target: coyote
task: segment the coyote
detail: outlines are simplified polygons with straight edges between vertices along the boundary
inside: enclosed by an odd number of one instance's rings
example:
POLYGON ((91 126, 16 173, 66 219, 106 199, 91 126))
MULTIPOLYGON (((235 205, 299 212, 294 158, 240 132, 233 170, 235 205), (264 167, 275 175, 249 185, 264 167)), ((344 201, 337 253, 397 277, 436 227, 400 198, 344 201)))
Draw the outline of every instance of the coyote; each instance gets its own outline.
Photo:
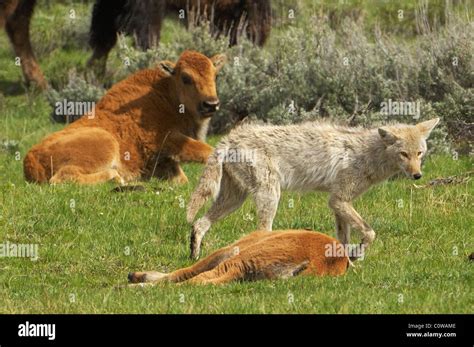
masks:
POLYGON ((281 190, 302 191, 311 191, 316 190, 329 192, 329 206, 335 213, 337 238, 346 246, 350 240, 350 228, 360 231, 362 238, 361 246, 363 250, 375 240, 375 232, 361 217, 352 206, 352 201, 375 184, 384 180, 401 171, 414 180, 421 178, 421 160, 427 150, 426 139, 439 121, 439 117, 416 125, 396 124, 373 129, 354 128, 319 122, 310 122, 297 125, 273 126, 244 125, 235 129, 219 143, 214 152, 209 158, 197 188, 192 195, 187 210, 187 220, 191 224, 199 210, 210 197, 214 197, 214 203, 204 216, 193 224, 191 235, 191 256, 195 258, 199 257, 202 239, 212 224, 239 208, 249 194, 253 196, 257 209, 258 229, 271 231, 279 200, 281 190), (253 161, 233 160, 237 156, 229 157, 228 152, 251 152, 253 161))
POLYGON ((333 250, 341 245, 337 240, 329 236, 318 232, 303 230, 285 230, 283 231, 256 231, 242 238, 229 246, 220 249, 190 267, 177 270, 169 274, 151 271, 130 273, 128 277, 130 283, 145 283, 149 285, 164 281, 173 283, 182 282, 194 284, 222 284, 234 281, 250 281, 293 277, 299 274, 319 276, 330 275, 341 275, 345 273, 349 264, 346 252, 338 252, 333 250))

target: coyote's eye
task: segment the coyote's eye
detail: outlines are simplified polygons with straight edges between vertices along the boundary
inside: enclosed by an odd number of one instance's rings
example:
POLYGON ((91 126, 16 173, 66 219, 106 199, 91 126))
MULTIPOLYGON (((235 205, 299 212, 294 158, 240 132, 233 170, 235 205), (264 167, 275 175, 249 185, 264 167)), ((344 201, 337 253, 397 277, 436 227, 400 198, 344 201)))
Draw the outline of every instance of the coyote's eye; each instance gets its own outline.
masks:
POLYGON ((408 154, 407 153, 402 151, 402 152, 399 153, 403 156, 403 157, 408 158, 408 154))
POLYGON ((417 154, 419 156, 421 156, 423 154, 420 150, 417 154))

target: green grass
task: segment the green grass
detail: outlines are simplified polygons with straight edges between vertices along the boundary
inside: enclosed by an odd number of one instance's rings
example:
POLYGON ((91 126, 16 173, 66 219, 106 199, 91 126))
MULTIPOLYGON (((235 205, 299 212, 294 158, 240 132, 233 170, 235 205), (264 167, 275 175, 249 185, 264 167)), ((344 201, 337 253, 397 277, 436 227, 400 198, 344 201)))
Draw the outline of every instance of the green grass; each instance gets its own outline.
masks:
MULTIPOLYGON (((189 227, 185 221, 185 209, 180 207, 180 199, 187 200, 201 170, 197 164, 184 167, 192 182, 188 185, 179 187, 156 181, 145 183, 149 191, 123 194, 110 192, 112 185, 89 187, 66 185, 53 187, 25 184, 22 178, 21 162, 4 153, 0 158, 2 174, 0 232, 2 242, 39 244, 39 260, 0 258, 0 299, 3 303, 0 312, 9 313, 135 312, 140 313, 258 313, 281 312, 328 313, 472 313, 472 265, 466 260, 473 246, 472 184, 421 189, 413 189, 411 181, 399 180, 387 182, 371 190, 356 203, 356 208, 373 226, 378 233, 378 239, 358 268, 339 278, 296 278, 284 281, 264 281, 256 283, 236 283, 217 288, 165 285, 153 288, 113 289, 116 284, 126 284, 126 274, 132 270, 153 269, 167 271, 190 264, 188 243, 189 227), (398 207, 399 199, 403 199, 404 207, 398 207), (75 302, 70 302, 71 295, 75 296, 75 302), (288 303, 292 294, 294 302, 288 303)), ((332 234, 333 220, 324 194, 286 194, 282 198, 274 226, 278 229, 309 227, 332 234), (294 199, 294 208, 289 208, 289 199, 294 199)), ((205 253, 225 245, 256 228, 253 203, 247 202, 237 213, 214 225, 205 240, 205 253)), ((465 172, 472 163, 465 159, 455 161, 446 157, 433 157, 425 164, 426 179, 465 172)))
MULTIPOLYGON (((467 255, 473 252, 473 183, 415 189, 412 182, 404 179, 388 181, 372 189, 355 203, 356 209, 376 230, 378 237, 366 258, 357 268, 338 278, 294 278, 289 280, 236 283, 220 287, 201 287, 164 285, 151 288, 115 289, 116 284, 125 284, 128 271, 150 270, 167 271, 191 264, 189 257, 189 227, 185 220, 185 208, 180 207, 181 200, 186 203, 203 167, 192 163, 183 167, 191 182, 186 186, 173 186, 165 182, 153 181, 145 183, 148 192, 112 193, 112 183, 88 188, 75 185, 45 186, 26 184, 23 179, 22 160, 28 149, 45 135, 63 126, 49 123, 50 109, 44 97, 29 91, 25 93, 20 83, 21 71, 12 63, 13 57, 4 33, 0 34, 0 141, 9 140, 12 146, 0 148, 0 242, 39 244, 39 258, 36 262, 23 258, 0 258, 0 313, 329 313, 472 313, 474 306, 472 291, 474 282, 472 264, 467 261, 467 255)), ((334 235, 333 217, 327 205, 327 196, 322 193, 297 194, 284 193, 274 224, 274 229, 311 228, 334 235), (294 208, 288 207, 293 198, 294 208)), ((255 207, 249 200, 239 211, 214 225, 204 240, 205 255, 256 229, 255 207)), ((72 47, 62 50, 47 47, 40 61, 45 73, 59 84, 66 68, 83 64, 90 52, 72 47)), ((433 178, 458 174, 472 170, 473 160, 462 156, 457 160, 444 156, 432 155, 425 163, 423 184, 433 178)), ((50 24, 39 9, 32 27, 50 24)), ((56 13, 66 9, 57 4, 56 13)), ((211 144, 217 143, 218 138, 211 138, 211 144)))

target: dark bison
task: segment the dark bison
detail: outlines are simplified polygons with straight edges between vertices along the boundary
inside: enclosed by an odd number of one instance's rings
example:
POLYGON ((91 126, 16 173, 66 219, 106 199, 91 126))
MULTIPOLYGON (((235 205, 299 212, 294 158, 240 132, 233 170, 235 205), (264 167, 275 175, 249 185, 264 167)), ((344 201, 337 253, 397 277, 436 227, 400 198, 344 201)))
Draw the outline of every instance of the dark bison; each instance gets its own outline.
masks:
POLYGON ((20 60, 21 67, 27 84, 36 84, 39 88, 44 89, 47 87, 47 83, 37 62, 31 46, 29 32, 29 27, 36 0, 0 0, 0 28, 5 27, 14 49, 16 55, 20 60))
MULTIPOLYGON (((270 0, 113 0, 96 0, 93 10, 90 32, 90 44, 93 49, 93 53, 88 64, 97 66, 99 72, 103 72, 108 54, 117 41, 117 32, 136 35, 139 48, 146 49, 155 43, 159 43, 162 20, 167 15, 173 14, 177 17, 184 12, 185 18, 197 13, 212 19, 213 33, 216 37, 222 34, 229 36, 229 45, 235 45, 243 27, 246 35, 257 45, 263 46, 269 35, 271 28, 271 11, 270 0)), ((0 28, 5 27, 16 54, 20 61, 23 73, 27 84, 35 84, 42 89, 47 88, 47 83, 36 60, 30 41, 29 29, 31 17, 37 0, 0 0, 0 28)))
POLYGON ((88 64, 96 67, 99 72, 104 72, 108 54, 116 43, 118 32, 136 36, 138 46, 143 49, 147 49, 152 45, 159 42, 162 22, 166 15, 173 15, 178 18, 184 14, 187 25, 190 17, 197 14, 204 16, 212 20, 213 32, 214 36, 229 35, 229 45, 235 45, 243 27, 247 37, 259 46, 263 46, 269 35, 271 28, 271 9, 270 0, 135 0, 117 0, 113 1, 97 0, 94 5, 90 31, 90 44, 93 49, 93 53, 88 64))

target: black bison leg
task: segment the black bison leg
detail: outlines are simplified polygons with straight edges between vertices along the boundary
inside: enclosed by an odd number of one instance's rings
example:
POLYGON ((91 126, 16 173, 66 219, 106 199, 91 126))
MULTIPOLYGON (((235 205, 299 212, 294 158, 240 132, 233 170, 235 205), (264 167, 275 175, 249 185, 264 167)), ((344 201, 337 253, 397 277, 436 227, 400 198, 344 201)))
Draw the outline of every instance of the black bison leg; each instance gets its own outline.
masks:
POLYGON ((97 0, 94 5, 89 35, 89 44, 93 50, 92 56, 89 59, 87 65, 92 68, 98 77, 103 77, 105 73, 107 57, 110 51, 115 45, 117 41, 117 33, 119 29, 118 25, 120 16, 124 15, 124 9, 126 4, 126 0, 118 0, 113 2, 105 0, 97 0))

